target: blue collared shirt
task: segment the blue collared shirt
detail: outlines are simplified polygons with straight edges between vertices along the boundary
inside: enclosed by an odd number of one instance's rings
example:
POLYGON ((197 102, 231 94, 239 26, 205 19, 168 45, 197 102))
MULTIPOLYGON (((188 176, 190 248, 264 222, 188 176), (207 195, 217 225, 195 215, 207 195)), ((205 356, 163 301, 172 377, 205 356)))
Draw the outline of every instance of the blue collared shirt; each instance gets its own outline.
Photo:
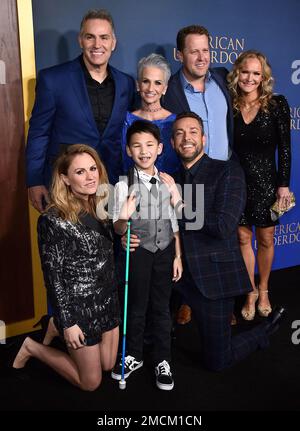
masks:
POLYGON ((195 112, 202 118, 204 127, 204 132, 206 136, 206 144, 204 148, 207 155, 213 159, 226 160, 228 159, 228 150, 229 142, 227 128, 227 113, 228 109, 225 97, 222 91, 216 82, 212 77, 210 72, 208 71, 205 81, 205 90, 202 92, 196 89, 189 83, 181 70, 180 76, 182 85, 191 111, 195 112))

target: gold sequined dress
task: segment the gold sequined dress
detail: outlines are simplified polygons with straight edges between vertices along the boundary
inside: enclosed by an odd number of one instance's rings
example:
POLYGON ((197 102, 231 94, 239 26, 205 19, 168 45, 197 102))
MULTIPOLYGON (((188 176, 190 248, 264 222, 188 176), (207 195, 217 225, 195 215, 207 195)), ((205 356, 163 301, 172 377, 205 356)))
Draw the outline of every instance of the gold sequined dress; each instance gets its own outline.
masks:
POLYGON ((280 95, 274 95, 270 102, 269 112, 264 112, 260 109, 253 121, 248 124, 245 123, 240 112, 235 116, 234 133, 234 148, 237 155, 244 170, 247 184, 247 201, 245 210, 240 221, 240 225, 247 225, 261 227, 265 227, 272 226, 278 223, 271 220, 270 213, 270 207, 276 200, 276 192, 278 187, 282 187, 289 186, 291 162, 290 139, 290 112, 288 104, 284 96, 280 95), (276 149, 278 152, 278 161, 276 164, 276 149))

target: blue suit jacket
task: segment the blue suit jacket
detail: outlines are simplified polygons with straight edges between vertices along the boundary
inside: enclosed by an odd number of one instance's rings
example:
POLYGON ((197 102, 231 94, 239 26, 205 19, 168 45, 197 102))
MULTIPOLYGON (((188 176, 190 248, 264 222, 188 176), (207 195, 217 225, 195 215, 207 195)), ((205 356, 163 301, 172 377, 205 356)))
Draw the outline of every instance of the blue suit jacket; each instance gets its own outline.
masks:
POLYGON ((31 117, 26 151, 27 171, 27 187, 38 185, 49 185, 51 179, 53 164, 63 145, 68 145, 78 143, 86 143, 97 150, 108 172, 110 182, 114 184, 122 172, 121 136, 123 124, 127 110, 132 107, 134 91, 134 79, 110 66, 111 71, 115 86, 115 95, 112 113, 101 138, 94 119, 85 81, 84 74, 78 57, 72 61, 43 70, 39 74, 37 82, 35 102, 31 117))
MULTIPOLYGON (((180 70, 173 75, 171 77, 168 84, 168 88, 166 94, 163 99, 163 104, 165 108, 174 113, 178 114, 184 112, 190 111, 189 105, 183 89, 180 77, 180 70)), ((213 68, 209 69, 211 74, 212 79, 214 79, 222 91, 225 97, 227 104, 228 109, 227 114, 227 128, 228 132, 229 144, 232 151, 233 145, 233 114, 232 105, 227 85, 226 77, 228 73, 227 69, 221 67, 219 68, 213 68)))
MULTIPOLYGON (((204 184, 204 222, 203 227, 197 230, 186 230, 186 219, 179 220, 179 224, 184 253, 184 260, 195 284, 204 296, 210 299, 217 299, 242 295, 252 290, 250 281, 239 246, 237 234, 238 223, 246 201, 246 189, 243 171, 238 163, 231 160, 227 162, 211 159, 207 155, 203 155, 196 173, 193 179, 193 200, 195 201, 196 184, 204 184)), ((174 176, 176 183, 184 185, 183 170, 174 176)), ((188 294, 188 289, 183 292, 186 297, 188 294)))

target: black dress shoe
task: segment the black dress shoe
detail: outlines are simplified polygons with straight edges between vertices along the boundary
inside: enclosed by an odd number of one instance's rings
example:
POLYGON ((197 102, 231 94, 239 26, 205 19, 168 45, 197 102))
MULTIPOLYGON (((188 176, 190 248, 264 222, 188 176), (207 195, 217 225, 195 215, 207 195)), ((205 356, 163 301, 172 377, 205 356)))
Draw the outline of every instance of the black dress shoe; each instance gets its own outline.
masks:
POLYGON ((281 322, 286 313, 286 311, 284 307, 280 306, 281 307, 276 307, 269 315, 267 318, 266 326, 266 330, 268 336, 274 333, 278 329, 281 322))

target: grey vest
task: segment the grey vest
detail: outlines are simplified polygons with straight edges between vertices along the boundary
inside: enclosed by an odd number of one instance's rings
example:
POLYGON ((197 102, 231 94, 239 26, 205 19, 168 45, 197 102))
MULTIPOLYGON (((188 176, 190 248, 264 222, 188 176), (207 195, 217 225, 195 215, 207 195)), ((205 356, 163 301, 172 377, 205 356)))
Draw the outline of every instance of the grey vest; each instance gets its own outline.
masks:
POLYGON ((137 193, 137 202, 138 210, 132 215, 131 222, 131 232, 137 235, 141 239, 140 246, 153 253, 157 251, 158 249, 163 250, 170 244, 174 237, 170 218, 169 217, 170 196, 165 186, 159 183, 159 194, 157 199, 155 199, 144 184, 135 177, 134 180, 134 188, 137 193))

